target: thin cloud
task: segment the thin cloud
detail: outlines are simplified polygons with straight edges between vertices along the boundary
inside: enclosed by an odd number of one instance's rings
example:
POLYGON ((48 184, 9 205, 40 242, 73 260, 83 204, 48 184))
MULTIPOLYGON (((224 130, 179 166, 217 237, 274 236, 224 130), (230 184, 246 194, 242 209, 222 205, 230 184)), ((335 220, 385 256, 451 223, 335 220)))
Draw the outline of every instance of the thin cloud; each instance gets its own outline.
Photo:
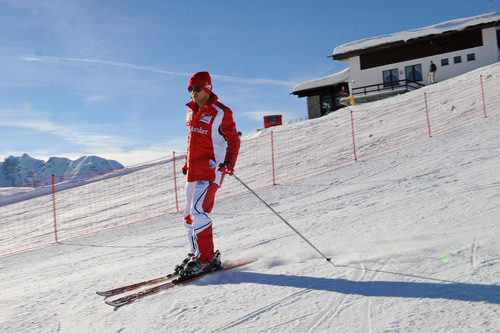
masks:
POLYGON ((91 95, 93 96, 88 96, 85 100, 88 102, 97 102, 102 101, 108 99, 108 97, 101 95, 91 95))
MULTIPOLYGON (((25 56, 20 58, 21 60, 33 62, 43 62, 58 63, 62 64, 67 63, 82 63, 99 64, 149 72, 172 76, 177 76, 188 77, 192 74, 190 73, 167 71, 149 66, 143 66, 120 62, 116 62, 97 59, 74 58, 43 56, 25 56)), ((294 86, 298 83, 293 82, 263 78, 247 78, 235 77, 223 75, 213 74, 212 77, 222 81, 244 84, 257 85, 275 85, 294 86)))
MULTIPOLYGON (((175 138, 162 142, 157 142, 150 145, 138 146, 131 148, 136 142, 119 136, 115 136, 90 130, 86 127, 82 129, 81 126, 67 125, 62 125, 49 120, 41 113, 34 110, 10 109, 0 109, 0 126, 12 127, 30 130, 56 136, 62 140, 75 144, 81 147, 77 152, 64 154, 66 157, 76 159, 83 155, 98 155, 102 157, 114 159, 125 165, 131 165, 153 160, 164 157, 172 156, 172 151, 182 154, 186 148, 186 139, 184 136, 175 138)), ((31 151, 30 154, 38 158, 48 159, 52 153, 48 150, 40 150, 31 151)), ((20 155, 24 152, 10 151, 0 152, 0 156, 20 155)))
POLYGON ((270 110, 268 111, 261 111, 243 112, 241 113, 242 115, 255 121, 263 121, 263 117, 269 115, 282 115, 284 119, 285 118, 288 119, 292 119, 296 116, 288 112, 282 112, 270 110))
POLYGON ((121 137, 101 133, 81 128, 77 126, 61 125, 41 117, 31 110, 27 112, 23 110, 0 110, 1 119, 0 120, 0 126, 13 127, 21 128, 49 134, 56 136, 64 140, 84 147, 86 151, 105 150, 117 150, 117 147, 128 145, 131 141, 121 137))
POLYGON ((213 74, 215 75, 211 75, 211 76, 220 80, 229 82, 245 84, 260 85, 274 85, 295 86, 296 84, 297 83, 286 81, 275 80, 263 78, 257 78, 253 79, 249 78, 241 78, 221 75, 213 74))
POLYGON ((100 154, 104 157, 116 160, 127 166, 138 164, 162 158, 171 158, 174 151, 175 151, 177 156, 184 154, 186 147, 186 137, 179 137, 168 140, 169 141, 155 143, 149 146, 139 147, 127 151, 115 152, 103 152, 100 154))
POLYGON ((262 121, 263 117, 267 115, 274 114, 275 114, 274 112, 270 111, 256 111, 252 112, 243 112, 241 113, 242 115, 255 121, 262 121))

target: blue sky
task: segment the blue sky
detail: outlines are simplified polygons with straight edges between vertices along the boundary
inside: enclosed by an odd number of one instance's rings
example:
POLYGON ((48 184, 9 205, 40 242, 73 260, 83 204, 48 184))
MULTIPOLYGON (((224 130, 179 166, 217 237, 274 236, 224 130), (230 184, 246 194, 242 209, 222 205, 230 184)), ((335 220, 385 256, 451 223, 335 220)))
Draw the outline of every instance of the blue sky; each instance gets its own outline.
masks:
POLYGON ((422 27, 453 19, 478 15, 500 8, 497 1, 436 1, 229 1, 107 0, 46 0, 42 1, 0 0, 0 161, 11 155, 19 156, 23 153, 45 160, 52 156, 75 159, 83 155, 96 155, 117 160, 126 165, 143 162, 184 150, 186 141, 185 114, 188 100, 187 79, 196 71, 205 70, 211 72, 214 91, 222 102, 233 110, 238 129, 245 135, 263 127, 262 116, 266 114, 283 114, 285 123, 307 118, 306 101, 290 94, 294 85, 340 71, 348 66, 328 58, 336 46, 360 39, 422 27))

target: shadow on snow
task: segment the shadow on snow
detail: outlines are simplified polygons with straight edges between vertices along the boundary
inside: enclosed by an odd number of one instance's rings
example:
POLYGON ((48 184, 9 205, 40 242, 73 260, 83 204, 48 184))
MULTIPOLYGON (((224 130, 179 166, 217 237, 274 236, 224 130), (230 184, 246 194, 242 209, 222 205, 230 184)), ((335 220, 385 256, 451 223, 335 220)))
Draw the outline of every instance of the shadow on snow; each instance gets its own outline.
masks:
MULTIPOLYGON (((416 298, 439 299, 443 299, 472 302, 484 302, 496 304, 500 304, 500 286, 496 285, 491 285, 460 283, 456 282, 450 283, 411 282, 389 281, 352 281, 344 279, 309 277, 305 276, 285 275, 278 275, 249 272, 238 272, 231 275, 231 281, 224 279, 226 278, 216 279, 206 283, 211 285, 218 284, 251 283, 283 287, 284 286, 332 292, 355 295, 379 297, 416 298)), ((203 284, 202 280, 199 283, 203 284)))

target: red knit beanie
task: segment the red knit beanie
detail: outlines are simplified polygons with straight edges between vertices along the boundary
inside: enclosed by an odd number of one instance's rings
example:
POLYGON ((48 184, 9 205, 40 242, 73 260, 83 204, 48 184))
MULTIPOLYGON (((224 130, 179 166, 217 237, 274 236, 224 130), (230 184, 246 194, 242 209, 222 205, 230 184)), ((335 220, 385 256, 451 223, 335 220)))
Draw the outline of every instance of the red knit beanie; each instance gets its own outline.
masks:
POLYGON ((212 89, 211 78, 208 72, 204 71, 201 71, 194 74, 192 76, 189 80, 188 84, 188 88, 192 86, 199 86, 203 88, 206 92, 210 94, 212 93, 212 89))

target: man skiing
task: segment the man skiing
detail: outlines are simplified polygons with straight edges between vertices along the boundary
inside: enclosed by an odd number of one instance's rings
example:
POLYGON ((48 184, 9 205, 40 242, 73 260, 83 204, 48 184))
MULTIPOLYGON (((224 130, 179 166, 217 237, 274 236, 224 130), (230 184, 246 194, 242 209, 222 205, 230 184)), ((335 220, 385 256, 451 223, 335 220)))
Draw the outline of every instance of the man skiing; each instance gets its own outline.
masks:
POLYGON ((240 141, 231 110, 218 101, 218 97, 212 91, 211 77, 208 72, 196 72, 189 80, 188 88, 192 101, 186 104, 188 108, 186 119, 188 135, 186 162, 182 169, 187 178, 185 189, 186 203, 184 214, 184 221, 190 246, 190 252, 180 265, 176 265, 175 270, 182 276, 190 276, 215 269, 220 266, 220 255, 219 251, 214 252, 212 229, 212 222, 209 216, 214 204, 215 193, 222 184, 225 174, 232 174, 240 147, 240 141))

